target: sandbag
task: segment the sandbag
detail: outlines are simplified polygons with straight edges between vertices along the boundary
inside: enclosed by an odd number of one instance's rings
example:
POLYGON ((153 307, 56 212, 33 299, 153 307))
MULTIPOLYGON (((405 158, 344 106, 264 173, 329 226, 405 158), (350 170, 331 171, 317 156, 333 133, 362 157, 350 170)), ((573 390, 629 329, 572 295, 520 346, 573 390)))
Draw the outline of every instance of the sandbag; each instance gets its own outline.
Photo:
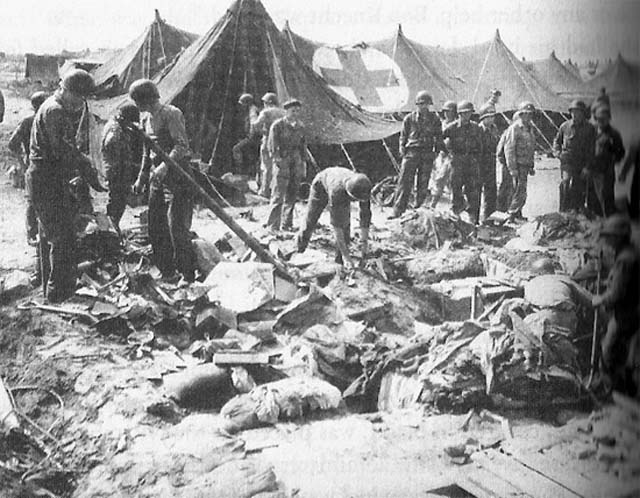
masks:
POLYGON ((217 366, 213 363, 206 363, 189 368, 182 372, 166 375, 163 379, 167 395, 182 406, 219 407, 232 397, 235 393, 228 371, 217 366))

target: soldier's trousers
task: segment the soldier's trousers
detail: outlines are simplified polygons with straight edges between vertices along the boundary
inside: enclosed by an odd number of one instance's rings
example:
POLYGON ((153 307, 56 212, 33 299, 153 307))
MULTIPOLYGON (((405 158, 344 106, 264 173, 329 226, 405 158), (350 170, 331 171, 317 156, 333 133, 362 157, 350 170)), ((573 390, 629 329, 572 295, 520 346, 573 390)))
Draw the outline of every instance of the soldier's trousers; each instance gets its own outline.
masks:
POLYGON ((416 203, 415 207, 419 207, 424 201, 428 193, 428 189, 429 181, 434 163, 435 157, 434 153, 425 149, 412 148, 407 150, 402 160, 401 168, 396 189, 394 203, 394 213, 396 216, 401 214, 406 210, 415 181, 416 187, 416 203))
POLYGON ((515 176, 510 173, 508 173, 513 185, 513 194, 511 198, 511 202, 508 209, 508 214, 521 215, 522 211, 527 199, 527 191, 528 179, 530 168, 529 166, 517 165, 517 170, 515 176))
MULTIPOLYGON (((326 207, 328 203, 328 197, 324 189, 315 188, 316 184, 313 184, 308 197, 307 212, 301 229, 298 248, 302 251, 306 249, 316 226, 319 218, 326 207)), ((351 236, 350 223, 349 216, 346 220, 346 225, 339 227, 342 229, 346 243, 349 244, 351 236)), ((336 247, 338 254, 339 256, 339 251, 336 247)))
POLYGON ((614 190, 615 186, 615 174, 613 170, 600 174, 593 174, 591 180, 586 180, 592 182, 590 192, 587 200, 589 209, 598 215, 607 217, 611 215, 616 211, 614 190))
POLYGON ((249 137, 245 137, 235 144, 232 149, 232 153, 235 169, 234 173, 245 175, 255 175, 255 164, 249 164, 249 162, 255 160, 255 141, 249 137))
POLYGON ((273 160, 268 148, 266 137, 263 137, 260 148, 260 156, 261 160, 260 169, 260 185, 259 194, 266 198, 270 198, 271 190, 273 167, 273 160))
POLYGON ((116 227, 118 227, 126 208, 128 196, 131 189, 131 185, 115 182, 109 182, 109 195, 106 210, 109 217, 113 222, 116 227))
POLYGON ((454 155, 452 159, 451 185, 452 193, 452 210, 457 213, 467 209, 473 221, 477 223, 477 214, 479 210, 479 198, 478 194, 479 172, 478 159, 471 155, 459 156, 454 155))
POLYGON ((293 225, 293 216, 298 192, 302 178, 304 174, 304 167, 302 159, 299 154, 292 154, 282 158, 280 161, 274 161, 273 168, 273 176, 271 190, 270 210, 267 222, 267 226, 273 230, 287 229, 291 229, 293 225))
POLYGON ((500 186, 499 186, 497 198, 497 209, 502 212, 507 212, 511 203, 511 198, 512 200, 514 186, 513 185, 513 181, 506 164, 502 164, 502 170, 500 186))
POLYGON ((60 301, 70 296, 75 292, 76 278, 76 247, 73 203, 69 189, 63 179, 54 178, 52 174, 42 174, 42 171, 52 171, 55 165, 47 165, 41 167, 40 171, 29 171, 27 177, 31 199, 39 221, 39 242, 40 259, 42 267, 42 279, 45 296, 52 302, 60 301))
POLYGON ((150 189, 149 202, 149 220, 148 225, 153 254, 153 261, 163 274, 167 275, 172 273, 176 270, 180 272, 187 281, 193 280, 194 276, 196 261, 195 253, 192 246, 190 232, 193 213, 193 195, 183 187, 177 187, 171 192, 160 186, 152 185, 150 189))
MULTIPOLYGON (((494 154, 480 162, 479 175, 478 196, 484 195, 483 216, 484 219, 488 218, 496 209, 497 196, 495 156, 494 154)), ((480 198, 478 198, 478 211, 480 207, 480 198)), ((479 219, 480 212, 476 213, 476 218, 479 219)))
POLYGON ((613 378, 614 387, 623 390, 623 382, 624 372, 629 352, 630 342, 633 336, 637 331, 637 316, 634 318, 623 319, 612 316, 609 320, 606 333, 601 342, 602 362, 605 372, 613 378))
POLYGON ((581 210, 585 204, 586 186, 586 181, 581 175, 581 171, 566 165, 561 165, 561 175, 559 207, 559 212, 564 212, 572 210, 581 210))

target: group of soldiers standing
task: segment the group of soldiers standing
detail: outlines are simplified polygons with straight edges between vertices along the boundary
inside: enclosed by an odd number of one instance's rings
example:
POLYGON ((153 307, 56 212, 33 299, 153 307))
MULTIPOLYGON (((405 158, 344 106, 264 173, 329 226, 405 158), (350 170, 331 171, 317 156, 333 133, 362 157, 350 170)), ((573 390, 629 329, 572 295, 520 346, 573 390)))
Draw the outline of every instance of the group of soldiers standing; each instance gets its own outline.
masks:
MULTIPOLYGON (((402 159, 394 200, 391 218, 399 217, 407 208, 415 184, 415 207, 420 207, 431 193, 430 207, 435 208, 440 200, 445 186, 449 184, 451 191, 451 210, 457 214, 466 211, 474 224, 488 219, 495 210, 506 212, 512 221, 523 220, 522 211, 527 199, 528 177, 535 174, 534 157, 536 144, 533 120, 536 109, 533 103, 524 101, 520 104, 506 130, 501 135, 495 123, 497 101, 500 92, 496 89, 489 100, 478 111, 478 122, 471 121, 475 110, 471 101, 447 102, 442 107, 442 120, 433 109, 433 100, 427 92, 421 91, 416 96, 416 110, 405 116, 400 134, 399 153, 402 159), (501 181, 499 189, 496 184, 496 165, 501 166, 501 181)), ((561 172, 560 197, 560 212, 587 210, 602 216, 609 216, 616 211, 614 198, 615 166, 624 156, 625 152, 619 132, 611 126, 611 112, 608 100, 600 99, 592 107, 594 122, 589 122, 587 106, 580 100, 573 101, 569 108, 571 118, 560 126, 553 145, 553 153, 560 161, 561 172)))

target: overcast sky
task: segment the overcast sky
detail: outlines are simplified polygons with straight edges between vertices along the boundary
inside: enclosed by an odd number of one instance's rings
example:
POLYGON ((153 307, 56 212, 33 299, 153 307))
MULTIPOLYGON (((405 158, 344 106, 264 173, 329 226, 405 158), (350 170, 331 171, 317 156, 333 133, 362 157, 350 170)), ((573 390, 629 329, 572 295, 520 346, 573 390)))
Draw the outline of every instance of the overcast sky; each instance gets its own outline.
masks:
MULTIPOLYGON (((262 0, 279 28, 288 18, 294 31, 309 38, 333 44, 354 43, 363 40, 373 40, 392 35, 398 23, 402 23, 405 34, 414 40, 433 45, 459 46, 489 40, 498 27, 505 42, 517 55, 532 59, 546 57, 553 48, 561 59, 572 58, 582 60, 592 57, 614 57, 619 51, 633 59, 640 59, 640 0, 359 0, 262 0)), ((205 33, 231 4, 230 0, 49 0, 0 0, 0 51, 11 53, 33 52, 42 53, 105 47, 121 48, 138 35, 153 18, 153 9, 158 8, 161 14, 169 23, 199 34, 205 33)))

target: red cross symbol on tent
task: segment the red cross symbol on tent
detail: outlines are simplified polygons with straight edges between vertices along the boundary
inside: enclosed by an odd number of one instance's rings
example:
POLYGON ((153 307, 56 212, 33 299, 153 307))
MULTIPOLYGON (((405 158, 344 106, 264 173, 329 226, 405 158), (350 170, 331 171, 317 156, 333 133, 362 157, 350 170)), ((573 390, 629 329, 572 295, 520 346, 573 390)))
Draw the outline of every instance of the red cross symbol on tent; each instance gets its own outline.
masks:
POLYGON ((329 85, 343 87, 347 87, 352 89, 361 105, 368 107, 378 107, 384 105, 377 90, 377 89, 387 87, 399 87, 399 82, 392 68, 384 70, 369 70, 364 63, 360 50, 347 50, 335 49, 343 69, 319 67, 322 75, 329 85))

